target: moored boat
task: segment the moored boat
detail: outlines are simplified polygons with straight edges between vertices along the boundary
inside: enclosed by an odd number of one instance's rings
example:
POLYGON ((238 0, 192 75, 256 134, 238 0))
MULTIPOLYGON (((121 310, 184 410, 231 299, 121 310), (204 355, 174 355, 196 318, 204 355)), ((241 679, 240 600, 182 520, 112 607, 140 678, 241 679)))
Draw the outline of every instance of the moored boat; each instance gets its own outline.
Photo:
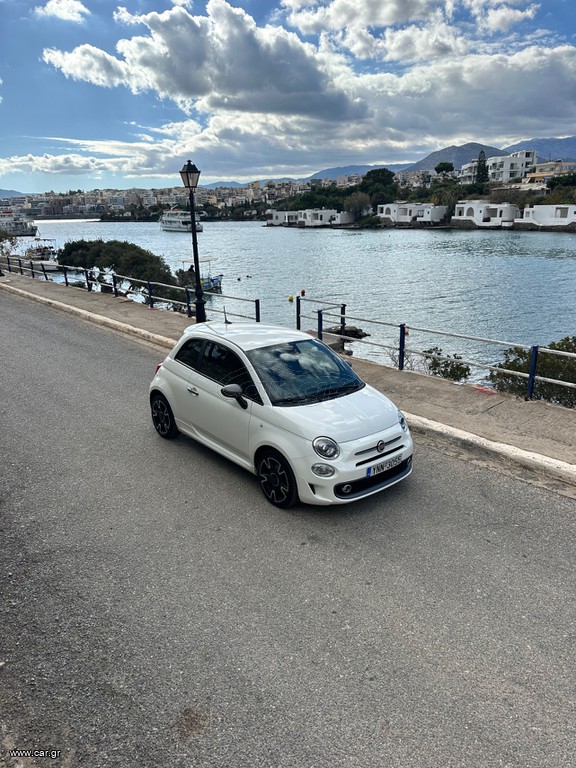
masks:
POLYGON ((37 234, 38 228, 34 222, 16 211, 8 210, 0 211, 0 231, 4 232, 11 237, 30 236, 34 237, 37 234))
MULTIPOLYGON (((223 274, 212 275, 210 267, 211 259, 200 259, 200 264, 208 264, 208 270, 207 274, 201 274, 200 280, 203 291, 222 292, 222 282, 223 274)), ((183 269, 178 272, 181 280, 181 284, 193 288, 195 284, 195 274, 193 262, 188 260, 182 260, 183 269)))
MULTIPOLYGON (((163 231, 174 231, 191 233, 192 227, 190 212, 185 210, 170 209, 163 214, 160 220, 160 224, 163 231)), ((196 215, 196 232, 203 232, 203 226, 198 217, 196 215)))
POLYGON ((35 267, 42 268, 46 271, 56 271, 60 269, 60 265, 57 260, 57 250, 55 246, 56 239, 36 238, 33 245, 26 249, 24 259, 26 261, 32 261, 35 267))

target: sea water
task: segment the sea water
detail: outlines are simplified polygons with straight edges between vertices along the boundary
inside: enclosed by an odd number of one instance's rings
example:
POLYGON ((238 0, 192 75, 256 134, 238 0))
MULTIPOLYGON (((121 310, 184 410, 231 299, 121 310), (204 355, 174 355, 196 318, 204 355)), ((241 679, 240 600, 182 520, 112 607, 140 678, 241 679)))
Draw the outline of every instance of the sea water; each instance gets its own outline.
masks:
MULTIPOLYGON (((223 275, 223 296, 261 299, 261 321, 295 326, 295 304, 288 299, 304 291, 306 299, 345 304, 349 324, 359 326, 371 334, 369 341, 398 340, 398 325, 441 331, 455 337, 420 333, 419 347, 440 346, 446 354, 479 355, 484 362, 491 361, 494 352, 478 341, 460 339, 457 335, 494 339, 518 345, 542 345, 576 334, 576 234, 531 232, 434 229, 419 230, 405 229, 357 230, 269 227, 261 222, 204 222, 204 230, 197 236, 203 271, 223 275)), ((57 248, 77 239, 129 241, 162 257, 174 272, 192 260, 191 234, 164 232, 157 223, 107 222, 75 220, 39 221, 39 236, 55 239, 57 248)), ((301 327, 314 328, 317 305, 307 301, 302 306, 307 317, 301 327)), ((379 359, 381 352, 377 347, 365 346, 361 357, 379 359)), ((232 299, 218 299, 218 305, 237 312, 232 299)), ((412 344, 416 331, 410 331, 409 340, 412 344)), ((329 318, 325 324, 336 324, 336 318, 329 318)), ((251 314, 250 304, 240 310, 251 314)))

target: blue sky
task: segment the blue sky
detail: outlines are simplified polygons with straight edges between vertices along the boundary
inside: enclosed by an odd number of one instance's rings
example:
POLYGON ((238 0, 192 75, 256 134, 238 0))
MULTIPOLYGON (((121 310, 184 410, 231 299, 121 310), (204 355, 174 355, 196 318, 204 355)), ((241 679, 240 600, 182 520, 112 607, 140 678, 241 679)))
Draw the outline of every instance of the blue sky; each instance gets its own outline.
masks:
POLYGON ((239 0, 125 0, 125 5, 106 0, 0 0, 0 188, 32 192, 101 188, 164 187, 179 184, 178 170, 189 157, 202 171, 201 182, 307 176, 321 169, 344 165, 413 162, 438 149, 474 140, 500 148, 528 138, 576 135, 576 17, 573 0, 239 0))

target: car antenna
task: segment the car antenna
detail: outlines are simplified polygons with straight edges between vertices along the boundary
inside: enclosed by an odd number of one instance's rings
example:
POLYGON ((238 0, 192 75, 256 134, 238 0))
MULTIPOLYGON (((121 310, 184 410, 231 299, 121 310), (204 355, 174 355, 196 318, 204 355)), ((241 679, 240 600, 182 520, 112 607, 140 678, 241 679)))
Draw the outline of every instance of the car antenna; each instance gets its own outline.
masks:
POLYGON ((223 307, 224 320, 225 324, 231 324, 231 320, 230 322, 227 317, 225 305, 223 307))

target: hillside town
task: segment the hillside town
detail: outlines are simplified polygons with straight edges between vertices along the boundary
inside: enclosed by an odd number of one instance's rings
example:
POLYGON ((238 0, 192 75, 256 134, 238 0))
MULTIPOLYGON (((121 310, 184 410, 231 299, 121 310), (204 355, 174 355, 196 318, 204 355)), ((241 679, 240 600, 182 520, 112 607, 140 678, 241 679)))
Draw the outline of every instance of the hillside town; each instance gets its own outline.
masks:
MULTIPOLYGON (((196 202, 201 217, 216 219, 237 218, 266 219, 271 226, 350 226, 358 215, 336 208, 295 210, 290 201, 311 191, 332 188, 339 190, 351 189, 360 185, 364 177, 358 173, 330 178, 311 178, 307 180, 281 180, 255 181, 242 186, 197 187, 196 202)), ((165 210, 188 207, 188 192, 183 186, 154 189, 94 189, 90 191, 72 190, 66 193, 48 192, 37 194, 24 194, 0 198, 0 230, 9 231, 8 222, 12 219, 17 220, 15 235, 26 234, 26 222, 33 219, 86 217, 108 219, 129 219, 156 220, 165 210)), ((525 149, 506 155, 475 159, 455 169, 447 162, 427 170, 394 172, 393 180, 401 192, 432 189, 435 184, 448 181, 469 189, 477 183, 479 164, 485 164, 486 181, 494 189, 546 194, 551 179, 576 174, 576 161, 562 160, 538 162, 535 150, 525 149)), ((450 224, 454 226, 523 226, 530 228, 573 221, 575 206, 567 206, 559 213, 554 206, 533 206, 533 208, 551 210, 525 210, 512 203, 504 203, 494 208, 488 200, 462 200, 450 214, 450 224)), ((449 207, 421 201, 412 205, 401 199, 377 206, 366 212, 378 217, 384 226, 419 224, 428 225, 447 224, 446 217, 449 207)))

